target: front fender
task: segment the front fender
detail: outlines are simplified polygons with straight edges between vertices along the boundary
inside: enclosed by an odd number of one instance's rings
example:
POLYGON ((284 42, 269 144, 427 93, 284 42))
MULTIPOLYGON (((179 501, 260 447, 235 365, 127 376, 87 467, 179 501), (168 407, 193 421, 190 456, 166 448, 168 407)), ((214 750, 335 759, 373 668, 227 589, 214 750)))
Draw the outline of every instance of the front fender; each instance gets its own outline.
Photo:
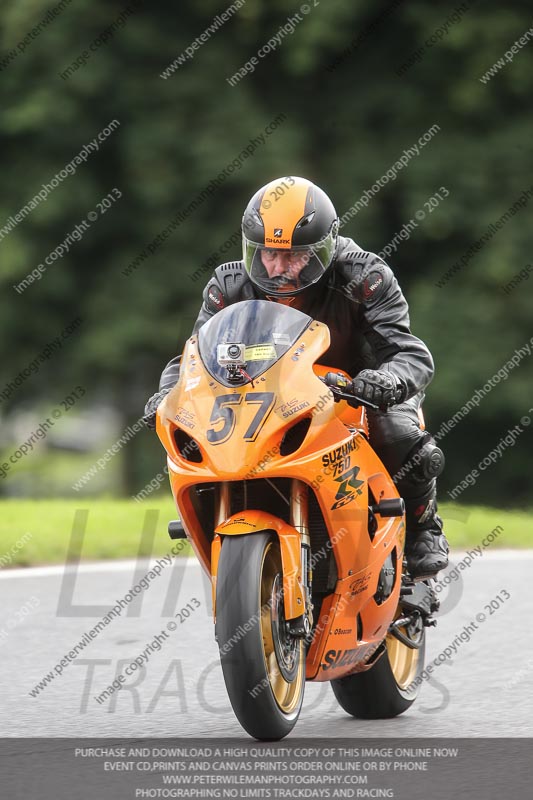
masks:
POLYGON ((283 574, 283 588, 285 616, 287 620, 294 619, 301 616, 305 613, 305 599, 301 571, 301 536, 297 530, 279 518, 266 512, 257 510, 247 510, 231 516, 216 527, 211 549, 211 569, 213 613, 216 618, 216 588, 219 559, 223 536, 249 535, 271 529, 278 537, 280 546, 283 574))

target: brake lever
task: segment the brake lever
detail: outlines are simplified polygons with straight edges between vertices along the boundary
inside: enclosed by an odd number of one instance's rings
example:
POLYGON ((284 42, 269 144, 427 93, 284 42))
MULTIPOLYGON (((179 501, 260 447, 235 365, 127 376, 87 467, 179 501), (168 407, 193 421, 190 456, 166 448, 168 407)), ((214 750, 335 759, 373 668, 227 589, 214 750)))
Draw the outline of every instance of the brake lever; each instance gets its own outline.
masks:
POLYGON ((385 407, 381 407, 363 398, 350 393, 343 392, 339 387, 334 384, 332 384, 326 380, 326 376, 318 376, 321 381, 332 391, 334 397, 334 401, 338 402, 342 399, 346 400, 351 407, 357 407, 362 406, 374 410, 378 410, 386 412, 389 408, 385 407))
POLYGON ((331 390, 334 396, 335 402, 338 402, 342 399, 346 400, 351 407, 357 407, 362 406, 372 410, 387 411, 387 407, 381 407, 365 399, 353 394, 343 392, 335 387, 330 386, 326 382, 326 384, 331 390))

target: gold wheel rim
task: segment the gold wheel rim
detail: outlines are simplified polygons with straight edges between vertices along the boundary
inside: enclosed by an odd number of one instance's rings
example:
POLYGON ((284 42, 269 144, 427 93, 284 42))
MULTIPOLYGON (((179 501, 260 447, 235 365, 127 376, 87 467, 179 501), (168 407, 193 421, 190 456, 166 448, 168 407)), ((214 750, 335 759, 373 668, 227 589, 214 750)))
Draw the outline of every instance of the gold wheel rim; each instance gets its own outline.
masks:
MULTIPOLYGON (((387 653, 391 669, 397 685, 403 690, 407 689, 416 677, 419 663, 419 650, 410 648, 397 639, 394 635, 388 634, 386 641, 387 653)), ((410 639, 411 637, 406 627, 403 627, 399 630, 410 639)))
POLYGON ((304 669, 305 665, 303 640, 296 640, 294 657, 297 661, 296 677, 292 680, 287 680, 281 672, 274 643, 274 633, 272 625, 272 605, 273 593, 277 575, 281 573, 281 561, 278 545, 270 542, 265 550, 261 570, 260 606, 261 612, 261 630, 267 678, 275 699, 280 709, 286 714, 290 714, 298 707, 304 682, 304 669))

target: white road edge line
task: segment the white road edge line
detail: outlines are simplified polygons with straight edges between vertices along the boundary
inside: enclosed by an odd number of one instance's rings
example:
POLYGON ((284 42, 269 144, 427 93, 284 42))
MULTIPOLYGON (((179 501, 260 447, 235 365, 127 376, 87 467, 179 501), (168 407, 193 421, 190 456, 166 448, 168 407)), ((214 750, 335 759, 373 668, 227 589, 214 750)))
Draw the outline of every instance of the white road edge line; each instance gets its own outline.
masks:
MULTIPOLYGON (((157 558, 151 559, 131 560, 122 560, 103 562, 82 563, 78 565, 53 565, 49 566, 7 569, 0 569, 0 580, 12 578, 30 578, 62 575, 67 571, 83 573, 125 572, 134 571, 136 566, 142 566, 147 571, 157 562, 157 558)), ((482 559, 476 559, 476 563, 481 563, 486 560, 500 560, 504 561, 517 560, 533 560, 533 549, 526 550, 522 549, 502 549, 484 552, 482 559)), ((200 568, 200 563, 195 557, 180 557, 179 561, 190 567, 200 568)), ((468 551, 459 551, 451 550, 451 560, 462 559, 468 551)))
MULTIPOLYGON (((105 562, 82 563, 78 565, 73 564, 23 568, 5 569, 0 570, 0 579, 44 577, 62 575, 66 572, 91 573, 125 572, 130 571, 134 573, 136 567, 142 567, 147 571, 158 562, 156 557, 152 559, 128 560, 121 560, 105 562)), ((196 558, 180 557, 178 563, 183 563, 188 567, 192 566, 200 567, 200 563, 196 558)))

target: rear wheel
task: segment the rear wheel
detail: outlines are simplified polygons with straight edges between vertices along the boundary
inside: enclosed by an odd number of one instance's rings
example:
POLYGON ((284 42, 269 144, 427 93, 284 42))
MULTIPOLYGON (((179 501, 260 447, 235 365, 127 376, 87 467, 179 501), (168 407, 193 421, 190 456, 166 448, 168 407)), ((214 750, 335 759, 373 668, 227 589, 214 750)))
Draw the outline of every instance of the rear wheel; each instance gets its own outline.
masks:
POLYGON ((360 719, 373 719, 394 717, 406 711, 416 699, 420 684, 415 682, 424 669, 425 651, 425 628, 420 620, 414 623, 401 627, 400 631, 415 647, 409 647, 391 634, 387 635, 384 643, 385 651, 369 670, 331 681, 333 691, 342 708, 350 714, 360 719))
POLYGON ((302 704, 305 684, 305 653, 303 640, 294 638, 288 631, 284 614, 281 554, 277 537, 273 533, 267 531, 244 536, 228 536, 223 541, 218 570, 216 598, 216 633, 224 678, 231 704, 240 723, 249 734, 258 739, 281 739, 291 731, 297 721, 302 704))

